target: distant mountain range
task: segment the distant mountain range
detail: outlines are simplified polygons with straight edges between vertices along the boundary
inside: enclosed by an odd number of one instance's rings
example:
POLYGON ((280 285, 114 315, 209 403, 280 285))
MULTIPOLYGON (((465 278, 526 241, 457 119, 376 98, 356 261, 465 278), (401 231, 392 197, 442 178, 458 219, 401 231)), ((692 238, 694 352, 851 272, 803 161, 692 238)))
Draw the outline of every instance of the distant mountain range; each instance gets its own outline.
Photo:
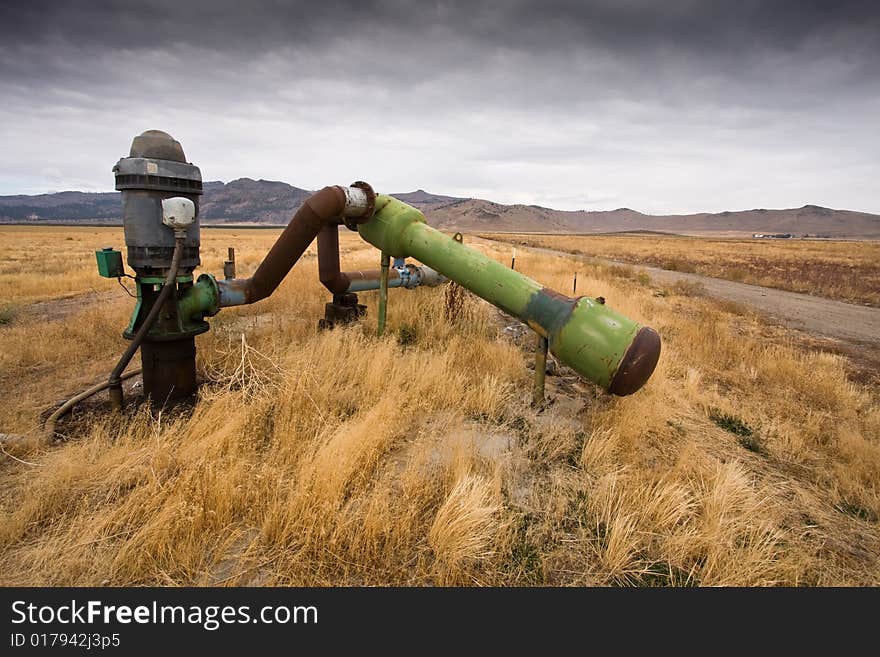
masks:
MULTIPOLYGON (((498 232, 590 233, 628 231, 648 231, 684 234, 740 235, 744 233, 764 233, 862 238, 880 238, 880 215, 808 205, 791 209, 766 209, 681 215, 647 215, 628 208, 605 211, 561 211, 534 205, 506 205, 486 200, 438 195, 418 190, 392 195, 422 210, 431 225, 443 230, 498 232)), ((294 212, 312 192, 281 182, 243 178, 228 182, 205 182, 201 205, 202 224, 286 224, 294 212)), ((52 194, 36 195, 0 196, 0 223, 119 223, 121 213, 121 201, 119 192, 97 193, 67 191, 52 194)))

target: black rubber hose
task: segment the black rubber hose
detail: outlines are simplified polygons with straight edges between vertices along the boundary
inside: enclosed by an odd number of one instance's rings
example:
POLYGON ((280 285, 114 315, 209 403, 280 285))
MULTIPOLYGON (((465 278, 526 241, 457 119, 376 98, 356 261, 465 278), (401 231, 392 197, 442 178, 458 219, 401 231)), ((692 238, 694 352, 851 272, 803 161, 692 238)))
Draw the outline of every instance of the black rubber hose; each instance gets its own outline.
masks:
POLYGON ((175 245, 170 268, 160 293, 127 349, 123 354, 111 373, 108 382, 109 391, 112 404, 115 410, 121 410, 123 405, 122 384, 122 374, 158 317, 165 303, 172 292, 176 290, 176 280, 183 249, 184 237, 176 237, 175 245))
MULTIPOLYGON (((78 403, 109 387, 109 381, 104 381, 85 390, 68 400, 52 413, 47 419, 44 425, 44 433, 47 444, 62 436, 56 435, 55 428, 58 420, 69 412, 78 403)), ((142 374, 142 370, 139 368, 125 373, 121 375, 120 379, 123 380, 142 374)))

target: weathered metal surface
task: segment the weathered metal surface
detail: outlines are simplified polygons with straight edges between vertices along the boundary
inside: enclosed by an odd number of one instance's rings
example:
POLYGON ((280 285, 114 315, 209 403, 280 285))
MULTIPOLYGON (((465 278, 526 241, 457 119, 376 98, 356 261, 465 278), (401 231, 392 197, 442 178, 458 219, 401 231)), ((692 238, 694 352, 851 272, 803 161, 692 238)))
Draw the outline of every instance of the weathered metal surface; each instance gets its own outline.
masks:
MULTIPOLYGON (((327 224, 322 228, 317 237, 319 278, 324 287, 335 294, 376 290, 380 287, 381 270, 370 270, 340 271, 340 259, 338 227, 332 224, 327 224)), ((404 258, 396 258, 393 266, 389 271, 388 288, 402 287, 410 290, 421 285, 435 286, 447 281, 445 277, 429 267, 406 264, 404 258)))
MULTIPOLYGON (((139 348, 144 366, 144 392, 160 404, 193 395, 196 390, 194 336, 209 330, 203 317, 216 313, 219 308, 219 291, 212 276, 204 275, 193 285, 192 270, 199 265, 200 228, 198 218, 198 203, 202 190, 201 173, 197 166, 187 163, 181 144, 162 131, 148 131, 134 138, 129 157, 121 159, 114 168, 116 188, 122 192, 124 233, 128 252, 128 264, 136 271, 137 301, 130 323, 122 336, 132 339, 108 378, 107 385, 113 407, 121 410, 124 401, 121 383, 124 371, 139 348)), ((105 255, 105 269, 109 269, 109 255, 105 255)))
POLYGON ((349 286, 349 278, 340 272, 339 231, 339 226, 328 222, 318 233, 317 242, 319 277, 320 282, 332 293, 337 294, 345 292, 349 286))
POLYGON ((227 280, 217 280, 219 301, 220 307, 226 307, 244 305, 249 303, 247 293, 247 279, 231 279, 227 280))
POLYGON ((325 304, 325 315, 323 319, 319 320, 319 329, 328 329, 340 324, 349 324, 358 320, 366 314, 366 306, 358 303, 358 298, 356 294, 350 293, 344 294, 333 294, 333 302, 325 304))
POLYGON ((421 286, 434 287, 447 282, 447 277, 433 269, 425 265, 420 266, 411 264, 407 264, 402 272, 400 272, 400 276, 403 280, 402 287, 409 289, 421 286))
POLYGON ((588 297, 580 297, 572 309, 570 317, 555 328, 550 336, 551 351, 564 362, 601 387, 607 389, 627 349, 634 339, 641 326, 610 308, 588 297))
POLYGON ((95 252, 99 275, 106 278, 119 278, 125 274, 122 259, 122 253, 110 247, 106 247, 95 252))
POLYGON ((343 215, 347 217, 357 217, 361 216, 366 212, 368 204, 368 198, 367 194, 363 189, 352 187, 342 187, 345 197, 345 205, 343 215))
POLYGON ((119 160, 113 169, 115 175, 116 189, 122 191, 122 217, 129 264, 140 275, 163 275, 170 264, 175 245, 175 233, 163 225, 163 201, 172 198, 186 199, 194 211, 194 219, 186 226, 180 268, 187 274, 200 264, 199 253, 200 239, 198 211, 202 186, 200 168, 186 162, 181 145, 166 133, 150 129, 133 140, 130 156, 119 160))
MULTIPOLYGON (((434 287, 447 281, 447 278, 429 267, 409 264, 400 269, 390 267, 389 272, 388 288, 412 289, 422 286, 434 287)), ((344 272, 349 281, 347 289, 348 292, 359 292, 380 289, 381 270, 361 270, 344 272)))
MULTIPOLYGON (((548 340, 550 351, 583 376, 608 390, 618 367, 642 326, 587 296, 574 299, 545 288, 533 280, 470 248, 428 226, 421 211, 391 197, 379 194, 373 219, 359 227, 359 232, 366 241, 394 256, 416 258, 511 315, 519 318, 548 340)), ((653 355, 659 357, 659 344, 644 346, 653 355)), ((619 385, 612 392, 629 395, 629 386, 619 385)), ((639 362, 646 366, 652 361, 645 356, 639 362)))
MULTIPOLYGON (((172 259, 163 285, 157 292, 152 285, 155 295, 147 296, 142 286, 138 280, 139 296, 139 302, 136 308, 136 313, 144 312, 144 316, 135 333, 130 336, 132 340, 112 371, 108 379, 108 384, 112 406, 117 411, 122 410, 123 396, 121 384, 121 376, 133 356, 164 313, 168 313, 167 309, 170 305, 176 312, 176 300, 175 296, 177 276, 179 270, 183 249, 184 237, 178 237, 176 243, 172 259)), ((132 327, 138 322, 139 314, 132 321, 132 327)))
POLYGON ((130 158, 152 158, 181 163, 186 163, 186 157, 180 143, 169 134, 159 130, 147 130, 133 139, 130 151, 130 158))
POLYGON ((228 247, 228 257, 223 266, 224 274, 224 279, 229 280, 234 279, 236 276, 235 249, 232 247, 228 247))
POLYGON ((381 254, 380 262, 381 266, 378 311, 378 328, 377 332, 380 337, 383 335, 386 323, 388 292, 390 261, 390 257, 388 253, 384 251, 381 254))
POLYGON ((648 327, 642 327, 627 350, 609 386, 609 391, 620 396, 631 394, 641 388, 654 371, 660 355, 661 343, 659 333, 648 327))
POLYGON ((188 288, 178 301, 178 314, 182 321, 187 322, 194 320, 198 321, 207 316, 212 316, 219 312, 220 306, 220 299, 218 281, 210 274, 205 273, 200 275, 196 284, 188 288))
MULTIPOLYGON (((348 283, 345 291, 355 293, 364 291, 379 290, 381 283, 381 279, 382 273, 380 268, 373 270, 363 270, 344 272, 348 283)), ((397 270, 393 268, 389 268, 388 275, 388 287, 392 288, 405 287, 405 281, 397 270)))
POLYGON ((245 289, 248 303, 252 303, 268 296, 273 292, 315 238, 328 219, 343 214, 346 198, 342 188, 337 186, 326 187, 309 197, 294 215, 291 221, 279 237, 251 278, 246 281, 245 289))
POLYGON ((351 202, 351 207, 347 206, 341 217, 341 221, 349 230, 356 231, 358 225, 368 220, 373 214, 375 207, 376 194, 372 187, 369 183, 362 181, 356 181, 350 185, 347 189, 354 190, 359 190, 363 192, 365 199, 362 208, 359 196, 357 200, 353 198, 351 202))
MULTIPOLYGON (((175 233, 162 223, 162 200, 180 194, 150 190, 126 189, 122 194, 124 236, 127 249, 127 263, 140 275, 155 275, 162 276, 170 265, 175 243, 175 233)), ((186 228, 181 264, 181 268, 188 274, 200 264, 200 221, 197 213, 193 223, 186 228)), ((198 207, 198 195, 187 196, 198 207)))
POLYGON ((141 354, 144 390, 154 407, 161 407, 171 405, 194 396, 197 391, 197 385, 195 361, 196 352, 194 338, 164 342, 144 341, 141 347, 141 354))
POLYGON ((240 305, 244 303, 253 303, 270 295, 276 288, 312 242, 327 224, 335 223, 336 219, 348 212, 367 212, 370 206, 353 208, 348 206, 348 196, 344 187, 328 186, 310 196, 294 215, 291 221, 279 237, 252 277, 244 280, 234 279, 221 286, 221 305, 240 305))

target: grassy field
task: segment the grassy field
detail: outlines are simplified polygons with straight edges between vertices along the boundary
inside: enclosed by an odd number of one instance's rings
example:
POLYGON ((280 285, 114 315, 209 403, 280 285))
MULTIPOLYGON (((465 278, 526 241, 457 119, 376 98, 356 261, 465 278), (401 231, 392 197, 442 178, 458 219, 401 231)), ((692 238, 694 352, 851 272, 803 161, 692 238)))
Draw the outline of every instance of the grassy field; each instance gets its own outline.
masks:
POLYGON ((585 255, 683 272, 694 273, 740 282, 823 296, 838 300, 880 307, 880 241, 718 239, 656 235, 586 236, 551 236, 498 234, 485 237, 521 245, 543 247, 578 255, 585 255))
MULTIPOLYGON (((541 411, 530 407, 530 335, 514 340, 497 310, 471 297, 455 322, 444 317, 446 289, 391 290, 387 337, 375 336, 376 293, 363 293, 369 316, 360 326, 324 332, 316 330, 327 295, 319 284, 313 250, 294 269, 274 296, 253 306, 225 310, 211 320, 213 330, 197 339, 199 369, 206 382, 194 412, 178 415, 133 408, 121 419, 104 412, 104 396, 60 426, 72 439, 61 446, 8 445, 0 456, 0 585, 97 585, 440 584, 491 585, 880 585, 880 407, 878 390, 849 379, 846 357, 811 349, 740 309, 689 295, 686 286, 659 291, 647 278, 624 275, 621 268, 579 265, 578 292, 605 296, 611 306, 658 329, 664 341, 660 363, 649 385, 631 398, 611 398, 564 371, 547 379, 550 403, 541 411)), ((132 304, 116 282, 97 277, 93 249, 123 242, 119 228, 0 228, 0 433, 37 433, 41 411, 106 376, 125 344, 120 336, 132 304)), ((240 276, 252 271, 276 236, 276 231, 203 230, 204 269, 219 274, 226 246, 236 245, 240 276)), ((521 252, 516 268, 559 291, 569 291, 574 265, 563 257, 521 252)), ((377 266, 378 253, 343 230, 344 267, 377 266)), ((503 261, 510 252, 478 241, 474 246, 503 261)))

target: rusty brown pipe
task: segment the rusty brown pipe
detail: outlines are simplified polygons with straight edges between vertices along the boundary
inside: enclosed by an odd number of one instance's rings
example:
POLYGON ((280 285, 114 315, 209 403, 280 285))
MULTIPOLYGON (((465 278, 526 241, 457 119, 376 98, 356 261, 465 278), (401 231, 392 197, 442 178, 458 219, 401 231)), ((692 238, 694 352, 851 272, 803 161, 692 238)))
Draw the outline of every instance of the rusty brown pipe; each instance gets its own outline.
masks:
MULTIPOLYGON (((333 253, 331 232, 321 230, 330 227, 334 233, 341 217, 367 217, 371 215, 375 195, 368 185, 357 183, 352 187, 328 186, 310 196, 298 210, 250 279, 237 279, 217 281, 221 306, 250 304, 267 297, 274 291, 315 238, 324 233, 331 242, 329 253, 333 253), (361 197, 354 198, 358 194, 365 194, 366 201, 361 197)), ((339 271, 338 244, 338 234, 335 238, 335 272, 339 271)), ((333 268, 333 258, 325 265, 333 268)))
POLYGON ((319 233, 317 237, 318 265, 320 282, 333 294, 341 294, 347 291, 350 281, 349 277, 340 271, 339 230, 338 225, 332 224, 326 224, 319 233))
MULTIPOLYGON (((342 275, 346 277, 348 284, 347 290, 363 291, 364 288, 359 288, 358 283, 363 282, 371 284, 380 280, 382 274, 380 269, 372 269, 368 270, 362 270, 343 272, 342 275)), ((388 271, 389 287, 399 287, 395 283, 400 277, 399 271, 392 267, 388 271)))
MULTIPOLYGON (((340 256, 338 230, 338 226, 331 223, 325 225, 317 236, 317 241, 319 276, 320 281, 332 294, 342 294, 357 286, 358 282, 365 281, 379 281, 381 274, 381 269, 361 270, 345 272, 340 271, 340 256)), ((389 281, 391 287, 397 287, 394 283, 400 276, 396 269, 389 269, 389 281)))

